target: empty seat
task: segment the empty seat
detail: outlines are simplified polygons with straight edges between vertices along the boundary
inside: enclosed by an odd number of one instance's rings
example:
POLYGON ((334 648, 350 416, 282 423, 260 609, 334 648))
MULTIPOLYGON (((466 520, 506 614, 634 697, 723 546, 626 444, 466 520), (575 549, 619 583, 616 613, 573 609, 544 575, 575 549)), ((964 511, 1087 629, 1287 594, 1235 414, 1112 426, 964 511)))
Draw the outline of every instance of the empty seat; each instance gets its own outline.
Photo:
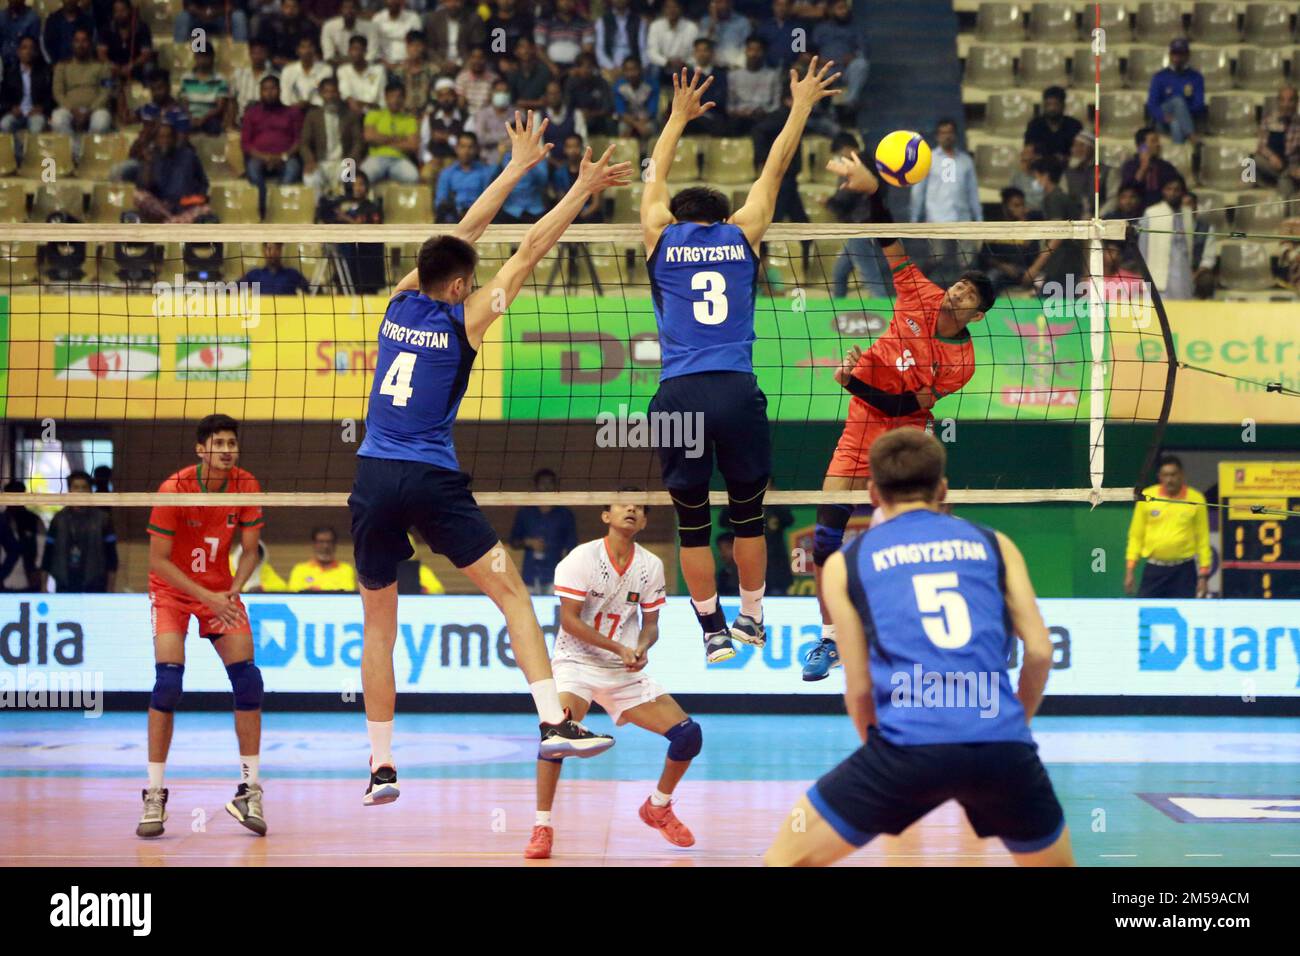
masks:
POLYGON ((266 222, 278 224, 308 224, 314 222, 317 200, 316 191, 310 187, 299 185, 276 185, 267 187, 267 209, 266 222))
MULTIPOLYGON (((1133 34, 1130 18, 1132 13, 1131 4, 1106 2, 1101 4, 1101 27, 1105 32, 1108 45, 1125 44, 1131 41, 1133 34)), ((1083 39, 1090 39, 1094 28, 1097 26, 1093 3, 1085 3, 1082 8, 1082 15, 1080 19, 1079 36, 1083 39)))
POLYGON ((13 137, 9 135, 0 136, 0 176, 8 176, 14 174, 17 170, 17 163, 13 137))
POLYGON ((1292 11, 1296 9, 1295 4, 1269 3, 1251 3, 1246 6, 1243 31, 1246 43, 1267 47, 1285 45, 1290 42, 1290 18, 1292 11))
POLYGON ((1167 47, 1155 47, 1133 46, 1128 52, 1125 74, 1128 87, 1145 92, 1149 89, 1151 78, 1168 64, 1168 54, 1167 47))
POLYGON ((19 170, 19 175, 25 178, 42 179, 47 159, 53 159, 56 176, 71 176, 73 171, 72 142, 69 136, 57 133, 44 133, 36 135, 28 133, 25 137, 25 142, 22 165, 19 170))
POLYGON ((92 188, 88 221, 95 223, 117 223, 121 221, 122 213, 134 209, 134 185, 130 183, 98 182, 92 188))
POLYGON ((397 224, 430 223, 433 212, 433 200, 431 187, 421 184, 402 184, 389 181, 382 183, 376 188, 376 194, 383 202, 384 222, 397 224))
POLYGON ((194 63, 194 52, 189 42, 180 44, 160 41, 155 44, 156 56, 159 67, 170 73, 173 87, 177 85, 181 75, 191 70, 194 63))
POLYGON ((25 184, 19 180, 0 180, 0 222, 11 223, 24 222, 27 218, 27 208, 25 184))
POLYGON ((1221 236, 1227 233, 1230 227, 1228 211, 1222 195, 1207 191, 1198 192, 1197 217, 1202 226, 1216 230, 1221 236))
POLYGON ((1193 5, 1191 25, 1191 37, 1200 43, 1219 44, 1236 44, 1240 38, 1236 8, 1233 2, 1198 2, 1193 5))
POLYGON ((248 224, 261 222, 258 207, 258 190, 250 183, 240 180, 231 180, 213 183, 210 188, 209 203, 214 214, 223 222, 248 224))
POLYGON ((240 68, 251 64, 248 43, 234 42, 224 37, 213 44, 214 50, 214 61, 216 69, 220 73, 228 75, 240 68))
POLYGON ((1027 125, 1034 115, 1034 109, 1039 98, 1022 91, 1007 91, 990 95, 986 108, 985 131, 1000 136, 1022 136, 1027 125))
POLYGON ((1070 4, 1057 2, 1055 3, 1034 3, 1029 13, 1029 35, 1034 41, 1050 43, 1064 43, 1073 42, 1077 36, 1076 13, 1070 4))
POLYGON ((1001 188, 1008 185, 1018 166, 1020 147, 1005 143, 983 143, 976 147, 974 157, 977 181, 987 187, 1001 188))
POLYGON ((1227 50, 1204 47, 1198 47, 1193 50, 1188 64, 1203 75, 1206 91, 1229 89, 1232 85, 1232 77, 1231 58, 1227 50))
POLYGON ((1239 137, 1252 136, 1257 130, 1256 108, 1252 100, 1242 95, 1213 95, 1208 98, 1208 126, 1211 133, 1218 136, 1239 137))
POLYGON ((611 190, 613 194, 613 211, 612 218, 615 223, 630 223, 639 221, 639 210, 644 187, 643 183, 638 179, 634 179, 627 187, 611 190))
POLYGON ((704 159, 703 178, 711 183, 722 184, 747 183, 754 180, 754 164, 753 141, 747 137, 725 137, 711 140, 704 148, 704 159))
POLYGON ((823 182, 834 183, 837 179, 824 168, 831 157, 831 138, 823 135, 805 135, 800 141, 801 161, 801 168, 797 178, 800 183, 811 182, 823 182))
POLYGON ((1194 151, 1194 144, 1190 142, 1185 142, 1181 144, 1177 144, 1167 141, 1162 143, 1161 157, 1172 165, 1189 181, 1192 174, 1194 151))
POLYGON ((129 154, 130 141, 127 135, 122 133, 85 134, 82 138, 81 157, 77 164, 76 174, 79 178, 95 181, 106 181, 112 168, 127 159, 129 154))
POLYGON ((633 137, 621 137, 593 136, 588 139, 588 144, 592 150, 594 160, 598 159, 611 144, 615 147, 611 160, 612 164, 631 162, 635 173, 639 176, 641 158, 641 149, 639 141, 633 137))
POLYGON ((1205 142, 1202 146, 1199 179, 1202 185, 1227 191, 1245 189, 1242 179, 1243 168, 1241 164, 1243 152, 1239 146, 1231 143, 1221 143, 1205 142))
POLYGON ((31 222, 45 222, 51 214, 58 212, 65 213, 81 221, 84 217, 84 205, 85 195, 79 183, 41 183, 35 192, 30 216, 31 222))
POLYGON ((1069 86, 1069 78, 1067 67, 1067 49, 1062 46, 1026 46, 1021 50, 1018 74, 1018 80, 1021 86, 1039 90, 1048 86, 1069 86))
POLYGON ((1275 284, 1272 271, 1268 247, 1262 243, 1246 241, 1223 242, 1219 248, 1219 277, 1224 286, 1230 289, 1242 291, 1257 291, 1273 288, 1275 284))
POLYGON ((1254 191, 1239 198, 1239 206, 1234 213, 1234 226, 1236 230, 1251 235, 1260 235, 1275 234, 1278 226, 1293 211, 1287 207, 1294 207, 1300 204, 1294 202, 1289 204, 1280 198, 1272 189, 1254 191))
POLYGON ((1276 48, 1242 47, 1239 53, 1235 81, 1238 88, 1255 91, 1274 91, 1285 81, 1284 52, 1276 48))
POLYGON ((1139 42, 1160 45, 1167 48, 1170 41, 1183 33, 1182 16, 1179 2, 1142 2, 1138 6, 1135 22, 1134 36, 1139 42))
POLYGON ((37 244, 32 242, 20 242, 0 241, 0 285, 11 288, 15 286, 34 284, 39 283, 38 248, 37 244))
POLYGON ((687 180, 697 180, 700 176, 699 168, 701 141, 701 137, 683 137, 678 142, 675 152, 673 162, 668 174, 669 181, 680 183, 687 180))
POLYGON ((1135 154, 1135 148, 1131 138, 1125 141, 1103 139, 1100 149, 1102 164, 1116 170, 1120 168, 1126 160, 1135 154))
POLYGON ((973 45, 968 51, 965 64, 964 85, 993 90, 1010 88, 1015 84, 1014 57, 1010 48, 996 45, 973 45))
MULTIPOLYGON (((1090 47, 1080 47, 1073 50, 1070 86, 1077 88, 1093 88, 1096 76, 1095 58, 1090 47)), ((1121 59, 1118 53, 1109 49, 1100 55, 1101 65, 1101 84, 1103 89, 1120 89, 1124 84, 1121 66, 1121 59)))
POLYGON ((1023 10, 1019 4, 1011 3, 985 2, 978 6, 976 20, 976 36, 980 41, 1005 43, 1021 41, 1024 37, 1023 10))
POLYGON ((244 159, 237 130, 220 135, 209 135, 193 134, 189 137, 190 143, 197 153, 206 173, 211 181, 241 178, 245 173, 244 159))
POLYGON ((1145 125, 1145 112, 1146 94, 1139 91, 1121 91, 1117 92, 1102 92, 1100 97, 1101 127, 1105 136, 1131 141, 1131 136, 1136 130, 1145 125))
POLYGON ((800 192, 803 203, 810 222, 834 223, 839 221, 834 213, 823 202, 837 191, 835 186, 822 183, 809 183, 800 186, 800 192))

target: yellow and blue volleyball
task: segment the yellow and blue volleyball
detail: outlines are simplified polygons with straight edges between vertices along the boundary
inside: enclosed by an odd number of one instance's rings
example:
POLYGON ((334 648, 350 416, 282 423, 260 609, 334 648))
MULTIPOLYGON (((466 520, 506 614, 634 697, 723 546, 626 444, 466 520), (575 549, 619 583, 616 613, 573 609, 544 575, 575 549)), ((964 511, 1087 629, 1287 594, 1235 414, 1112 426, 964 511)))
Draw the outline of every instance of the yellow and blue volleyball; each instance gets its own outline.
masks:
POLYGON ((900 129, 885 136, 878 144, 875 156, 875 165, 880 177, 894 186, 904 186, 918 183, 928 175, 931 162, 931 150, 920 133, 900 129))

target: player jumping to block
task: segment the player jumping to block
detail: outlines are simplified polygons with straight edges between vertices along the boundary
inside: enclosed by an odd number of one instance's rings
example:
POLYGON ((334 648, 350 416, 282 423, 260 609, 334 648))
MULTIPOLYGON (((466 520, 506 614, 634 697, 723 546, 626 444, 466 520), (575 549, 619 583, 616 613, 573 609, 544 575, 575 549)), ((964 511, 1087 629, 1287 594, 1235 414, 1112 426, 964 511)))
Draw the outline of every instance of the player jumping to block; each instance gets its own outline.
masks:
POLYGON ((257 567, 259 539, 264 520, 260 507, 221 503, 223 493, 256 493, 261 490, 254 476, 237 466, 239 458, 238 423, 227 415, 213 414, 198 422, 196 451, 199 462, 173 474, 161 484, 160 493, 211 493, 212 506, 155 506, 150 515, 149 589, 154 636, 155 680, 148 712, 148 787, 143 792, 144 807, 136 833, 146 839, 163 835, 169 789, 164 787, 164 773, 174 725, 174 712, 181 699, 185 664, 185 640, 191 615, 197 620, 199 636, 210 641, 226 669, 234 694, 234 716, 242 779, 226 809, 235 819, 259 836, 266 833, 259 762, 263 680, 256 664, 249 621, 238 594, 257 567), (230 545, 238 532, 243 553, 233 574, 229 557, 230 545))
MULTIPOLYGON (((673 812, 671 796, 692 760, 702 750, 702 730, 645 670, 649 650, 657 642, 659 610, 665 603, 664 563, 655 555, 635 542, 635 537, 646 525, 647 510, 641 505, 612 504, 601 513, 609 532, 604 538, 582 544, 567 555, 555 569, 554 591, 561 600, 561 629, 556 641, 552 663, 562 705, 581 721, 593 700, 605 709, 618 726, 629 722, 668 739, 668 752, 656 790, 639 809, 640 818, 676 847, 692 847, 695 838, 673 812)), ((554 836, 550 813, 563 762, 540 754, 537 765, 537 819, 524 856, 531 859, 550 858, 554 836)))
MULTIPOLYGON (((875 438, 895 428, 933 429, 932 405, 942 397, 957 392, 969 382, 975 370, 975 354, 968 326, 981 320, 996 299, 991 281, 981 272, 967 271, 947 291, 930 281, 908 257, 900 240, 882 237, 878 243, 892 271, 896 294, 894 316, 888 328, 866 351, 854 346, 835 373, 835 380, 853 395, 844 428, 823 481, 823 491, 865 490, 871 473, 868 452, 875 438)), ((854 506, 825 503, 818 508, 814 539, 814 577, 819 582, 824 562, 840 548, 854 506)), ((833 623, 822 601, 822 638, 809 652, 802 675, 804 681, 822 680, 839 661, 833 623)), ((875 196, 880 183, 854 153, 831 160, 826 168, 844 178, 847 188, 875 196)), ((873 203, 873 218, 878 222, 893 222, 884 203, 873 203)))
POLYGON ((771 449, 765 397, 754 374, 752 354, 760 244, 772 221, 781 181, 797 149, 807 119, 815 103, 840 91, 830 88, 838 76, 814 57, 803 79, 791 69, 792 110, 743 206, 733 214, 726 196, 705 186, 682 189, 669 199, 667 181, 677 145, 687 124, 716 105, 703 99, 714 79, 674 74, 672 111, 655 148, 639 210, 663 361, 659 387, 648 409, 653 420, 700 423, 703 447, 687 448, 684 441, 667 442, 659 448, 662 476, 677 512, 682 573, 703 631, 707 662, 717 663, 736 656, 732 638, 759 647, 765 643, 762 606, 767 564, 763 502, 771 473, 771 449), (711 537, 709 490, 715 460, 726 484, 739 576, 741 608, 730 628, 718 605, 711 537))
POLYGON ((520 292, 526 279, 593 195, 629 181, 631 164, 609 165, 612 148, 594 163, 588 149, 572 188, 525 236, 517 251, 484 288, 473 290, 477 256, 473 245, 526 171, 544 159, 549 148, 542 140, 546 122, 537 125, 530 111, 526 127, 518 117, 507 127, 513 159, 473 206, 452 235, 429 238, 420 249, 417 267, 396 286, 380 327, 378 356, 350 507, 357 570, 364 610, 362 682, 372 752, 370 782, 363 801, 367 806, 391 802, 400 794, 391 749, 395 695, 393 652, 397 636, 397 565, 414 554, 407 533, 413 525, 435 552, 446 555, 504 613, 514 655, 528 682, 541 720, 541 753, 549 757, 598 755, 612 745, 612 737, 590 733, 566 714, 560 705, 543 638, 526 585, 472 496, 469 474, 460 471, 451 433, 477 353, 488 330, 520 292))
POLYGON ((837 630, 845 674, 847 711, 865 744, 818 781, 799 802, 766 855, 768 865, 829 865, 881 834, 897 835, 950 798, 958 801, 979 838, 999 837, 1020 866, 1073 865, 1065 818, 1028 727, 1041 701, 1054 654, 1022 555, 1008 536, 938 511, 947 491, 944 445, 924 431, 904 427, 884 434, 870 447, 872 501, 888 518, 829 559, 823 570, 823 596, 837 630), (1013 694, 1006 666, 1013 635, 1024 643, 1018 693, 1013 694))

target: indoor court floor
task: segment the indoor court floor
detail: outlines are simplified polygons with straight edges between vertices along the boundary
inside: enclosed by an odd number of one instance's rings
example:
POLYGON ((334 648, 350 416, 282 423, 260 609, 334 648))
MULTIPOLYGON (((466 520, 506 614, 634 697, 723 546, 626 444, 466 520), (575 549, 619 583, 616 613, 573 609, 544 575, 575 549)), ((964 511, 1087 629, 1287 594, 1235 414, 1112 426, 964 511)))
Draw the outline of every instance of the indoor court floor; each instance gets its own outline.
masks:
MULTIPOLYGON (((533 822, 534 733, 527 714, 398 714, 395 742, 403 796, 388 807, 363 807, 368 748, 361 714, 271 713, 265 718, 261 768, 269 835, 258 839, 223 812, 238 773, 230 714, 179 712, 167 780, 170 791, 168 833, 153 842, 134 837, 145 767, 145 714, 110 713, 88 720, 76 712, 10 712, 0 722, 0 863, 10 866, 185 866, 554 865, 755 866, 801 792, 856 745, 846 717, 699 714, 706 745, 678 790, 676 811, 698 838, 693 849, 676 850, 636 817, 663 761, 665 741, 633 727, 616 728, 617 746, 599 758, 567 761, 554 810, 555 854, 550 861, 525 861, 521 855, 533 822)), ((1300 724, 1284 718, 1041 717, 1033 728, 1069 822, 1078 863, 1089 866, 1300 866, 1300 724)), ((1000 842, 977 840, 958 807, 947 803, 899 839, 879 838, 846 862, 851 865, 1010 865, 1000 842)), ((609 731, 609 718, 595 713, 587 724, 609 731)))

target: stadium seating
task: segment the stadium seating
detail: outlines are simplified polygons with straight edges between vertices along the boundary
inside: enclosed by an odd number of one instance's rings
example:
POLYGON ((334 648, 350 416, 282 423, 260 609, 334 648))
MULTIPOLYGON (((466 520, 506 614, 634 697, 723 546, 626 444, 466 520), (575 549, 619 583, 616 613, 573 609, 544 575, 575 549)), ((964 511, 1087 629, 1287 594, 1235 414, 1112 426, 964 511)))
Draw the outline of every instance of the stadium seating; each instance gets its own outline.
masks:
POLYGON ((134 185, 129 183, 97 182, 92 188, 88 221, 95 223, 117 223, 121 221, 122 213, 134 209, 134 185))
POLYGON ((1235 79, 1238 88, 1255 91, 1275 92, 1285 80, 1285 64, 1283 51, 1275 48, 1244 47, 1239 51, 1235 79))
POLYGON ((223 38, 213 43, 214 51, 214 61, 216 70, 223 75, 231 75, 235 70, 251 64, 248 44, 235 42, 223 38))
POLYGON ((1257 131, 1258 125, 1255 105, 1251 100, 1240 95, 1213 95, 1208 98, 1208 127, 1210 132, 1216 136, 1237 137, 1249 137, 1257 131))
POLYGON ((24 183, 18 180, 0 180, 0 222, 11 223, 24 222, 27 218, 27 212, 26 191, 24 183))
POLYGON ((0 284, 7 288, 38 283, 40 279, 37 256, 38 248, 37 243, 0 241, 0 284))
POLYGON ((982 202, 1000 202, 1000 189, 1008 184, 1017 167, 1020 150, 1018 146, 1006 143, 982 143, 975 148, 974 157, 977 183, 980 185, 982 202), (984 190, 989 190, 987 197, 984 190))
POLYGON ((1270 3, 1249 3, 1245 9, 1243 33, 1246 43, 1267 47, 1287 45, 1290 41, 1289 31, 1291 14, 1296 10, 1296 4, 1270 3))
POLYGON ((71 176, 73 172, 73 161, 72 142, 69 136, 57 133, 27 134, 20 134, 24 141, 23 162, 17 173, 22 177, 32 179, 42 179, 47 157, 54 160, 54 170, 57 177, 71 176))
POLYGON ((1168 57, 1167 47, 1134 46, 1129 49, 1126 60, 1126 79, 1128 87, 1145 93, 1149 88, 1152 77, 1167 65, 1168 57))
MULTIPOLYGON (((1096 76, 1094 55, 1090 47, 1076 47, 1073 52, 1071 58, 1072 63, 1070 85, 1076 88, 1091 89, 1094 85, 1096 76)), ((1103 89, 1119 89, 1125 84, 1121 67, 1121 56, 1111 48, 1101 54, 1101 82, 1103 89)))
POLYGON ((1127 91, 1107 92, 1103 90, 1100 97, 1101 126, 1104 136, 1131 142, 1132 134, 1145 124, 1145 112, 1146 94, 1139 91, 1127 91))
POLYGON ((1253 236, 1275 233, 1280 223, 1287 217, 1291 209, 1300 210, 1300 202, 1285 203, 1272 189, 1260 189, 1239 197, 1240 206, 1235 210, 1234 222, 1235 230, 1253 236))
POLYGON ((643 184, 639 179, 635 179, 628 186, 620 189, 613 190, 613 221, 619 223, 630 223, 639 221, 639 212, 641 199, 644 188, 643 184))
POLYGON ((375 190, 376 196, 382 200, 385 223, 404 224, 420 224, 430 222, 433 210, 433 196, 431 187, 421 184, 403 184, 389 181, 381 183, 375 190))
POLYGON ((976 38, 985 42, 1004 43, 1018 41, 1024 38, 1024 13, 1021 4, 1000 2, 986 2, 979 5, 976 20, 976 38))
POLYGON ((1037 45, 1021 48, 1017 80, 1022 87, 1037 90, 1053 85, 1068 86, 1070 81, 1067 69, 1067 60, 1068 48, 1057 45, 1037 45))
MULTIPOLYGON (((1105 31, 1108 49, 1113 49, 1115 45, 1130 43, 1133 36, 1131 21, 1132 10, 1130 4, 1106 2, 1101 4, 1101 28, 1105 31)), ((1092 30, 1097 26, 1093 3, 1087 3, 1082 6, 1079 28, 1080 39, 1091 40, 1092 30)))
POLYGON ((14 145, 14 140, 12 136, 0 136, 0 176, 6 176, 13 175, 17 170, 17 163, 14 145))
POLYGON ((1262 243, 1246 241, 1229 241, 1221 244, 1219 250, 1219 262, 1220 278, 1224 285, 1234 290, 1247 291, 1259 291, 1273 288, 1275 284, 1270 261, 1268 247, 1262 243))
POLYGON ((1238 144, 1217 142, 1206 142, 1202 144, 1199 180, 1202 185, 1227 191, 1239 191, 1246 187, 1242 180, 1242 164, 1243 152, 1238 144))
POLYGON ((611 159, 612 163, 630 162, 639 179, 642 156, 640 141, 633 137, 622 137, 590 136, 588 142, 593 154, 593 158, 599 158, 612 143, 616 147, 611 159))
POLYGON ((1236 6, 1230 2, 1196 2, 1193 6, 1190 34, 1194 42, 1209 44, 1237 44, 1240 39, 1236 6))
POLYGON ((1172 165, 1190 182, 1193 170, 1194 150, 1194 144, 1187 142, 1176 144, 1166 139, 1162 144, 1161 157, 1172 165))
POLYGON ((1033 118, 1038 97, 1023 91, 1006 91, 990 95, 986 110, 985 131, 993 135, 1007 137, 1021 137, 1029 121, 1033 118))
POLYGON ((213 183, 210 188, 209 202, 214 214, 223 222, 248 224, 260 222, 257 189, 250 183, 240 180, 213 183))
POLYGON ((678 142, 671 167, 668 174, 668 181, 679 184, 688 180, 698 180, 700 176, 699 168, 701 144, 701 137, 682 137, 678 142))
POLYGON ((76 174, 79 178, 94 181, 106 181, 113 167, 129 157, 130 141, 127 135, 122 133, 104 133, 102 134, 87 134, 82 137, 81 155, 76 168, 76 174))
POLYGON ((168 71, 171 77, 173 92, 179 88, 179 82, 181 75, 193 68, 194 60, 193 49, 189 43, 178 44, 162 40, 155 39, 155 48, 158 65, 163 69, 168 71))
POLYGON ((40 183, 36 189, 29 218, 31 222, 45 222, 51 214, 58 212, 65 213, 79 220, 85 219, 85 194, 81 184, 74 182, 40 183))
POLYGON ((1228 50, 1208 47, 1196 47, 1189 58, 1189 65, 1201 73, 1204 79, 1207 94, 1214 91, 1229 89, 1232 85, 1232 66, 1231 57, 1228 50))
POLYGON ((1100 148, 1102 163, 1118 171, 1122 164, 1134 154, 1134 146, 1131 139, 1127 141, 1109 140, 1103 138, 1100 148))
POLYGON ((999 90, 1013 87, 1016 81, 1013 50, 1005 46, 979 44, 971 47, 967 54, 964 80, 964 84, 986 90, 999 90))
POLYGON ((797 178, 800 183, 822 182, 832 184, 836 183, 836 177, 824 168, 831 157, 831 137, 819 135, 804 135, 800 144, 802 166, 797 178))
POLYGON ((703 178, 710 183, 722 185, 740 183, 752 183, 754 179, 754 160, 753 141, 750 137, 716 138, 704 146, 703 159, 703 178))
POLYGON ((1031 40, 1042 43, 1071 43, 1077 38, 1076 13, 1070 4, 1058 2, 1050 3, 1034 3, 1029 13, 1028 30, 1031 40))
POLYGON ((172 29, 175 18, 183 9, 183 0, 140 0, 139 6, 154 36, 156 42, 172 36, 172 29))
POLYGON ((315 190, 310 187, 299 185, 268 185, 267 192, 266 222, 274 224, 311 224, 315 218, 317 195, 315 190))
POLYGON ((837 217, 823 202, 836 192, 835 186, 822 183, 810 183, 800 186, 800 192, 803 203, 810 222, 834 223, 838 221, 837 217))
POLYGON ((1134 38, 1142 43, 1157 44, 1166 49, 1171 39, 1183 34, 1182 16, 1179 2, 1143 2, 1138 5, 1135 21, 1134 38))

